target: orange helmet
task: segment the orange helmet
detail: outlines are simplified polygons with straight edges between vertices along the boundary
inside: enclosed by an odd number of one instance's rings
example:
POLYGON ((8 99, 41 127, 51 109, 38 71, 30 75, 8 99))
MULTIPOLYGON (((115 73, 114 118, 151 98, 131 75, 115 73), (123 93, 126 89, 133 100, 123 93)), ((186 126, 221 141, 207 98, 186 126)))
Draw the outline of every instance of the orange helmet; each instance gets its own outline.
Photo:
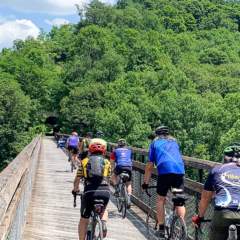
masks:
POLYGON ((106 141, 105 141, 101 139, 92 139, 89 145, 89 152, 92 153, 96 153, 105 154, 107 149, 107 146, 106 141))

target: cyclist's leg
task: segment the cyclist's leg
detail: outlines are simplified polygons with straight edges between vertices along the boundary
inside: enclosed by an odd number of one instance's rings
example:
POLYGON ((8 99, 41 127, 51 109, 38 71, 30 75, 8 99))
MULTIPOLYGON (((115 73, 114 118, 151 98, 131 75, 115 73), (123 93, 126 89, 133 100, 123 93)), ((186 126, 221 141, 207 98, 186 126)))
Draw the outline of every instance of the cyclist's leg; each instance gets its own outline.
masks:
POLYGON ((116 166, 113 172, 113 174, 111 178, 111 179, 113 183, 114 189, 115 187, 115 191, 114 195, 117 196, 119 195, 119 188, 118 190, 117 186, 119 182, 119 177, 118 177, 120 173, 120 171, 119 167, 116 166))
POLYGON ((103 233, 103 237, 105 238, 107 234, 107 228, 106 223, 108 219, 108 212, 106 208, 110 198, 110 190, 108 186, 101 186, 101 187, 97 189, 93 196, 94 199, 102 199, 104 202, 104 208, 102 213, 100 217, 101 217, 103 233), (101 191, 98 191, 99 190, 101 191))
MULTIPOLYGON (((171 183, 172 181, 171 186, 172 188, 176 188, 184 190, 184 175, 180 174, 172 174, 169 176, 171 179, 171 183)), ((185 206, 176 206, 176 211, 177 215, 184 219, 186 212, 185 206)))
POLYGON ((91 214, 92 206, 92 195, 94 195, 90 192, 91 193, 84 193, 82 197, 81 206, 81 216, 78 229, 79 233, 79 240, 85 240, 86 235, 87 231, 88 224, 89 222, 89 218, 91 214))
POLYGON ((165 221, 165 205, 167 193, 170 187, 170 186, 168 178, 168 174, 163 174, 165 175, 160 175, 158 176, 157 185, 157 194, 158 194, 156 202, 157 211, 157 215, 158 225, 164 225, 165 221))

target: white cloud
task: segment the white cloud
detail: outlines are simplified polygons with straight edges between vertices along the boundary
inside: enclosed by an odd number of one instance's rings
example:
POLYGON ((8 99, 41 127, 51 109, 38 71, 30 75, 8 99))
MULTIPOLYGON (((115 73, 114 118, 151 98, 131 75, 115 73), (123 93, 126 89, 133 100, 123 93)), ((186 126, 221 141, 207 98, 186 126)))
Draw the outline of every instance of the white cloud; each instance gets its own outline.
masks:
MULTIPOLYGON (((0 5, 4 5, 19 11, 30 12, 39 12, 57 15, 66 15, 75 14, 77 11, 75 5, 76 4, 77 4, 81 7, 91 2, 91 0, 9 0, 4 3, 0 3, 0 5)), ((113 4, 117 2, 117 0, 101 0, 101 2, 103 2, 107 4, 113 4)))
POLYGON ((39 36, 40 31, 39 29, 32 21, 24 19, 20 19, 22 20, 7 20, 0 23, 0 49, 4 48, 5 47, 11 47, 14 40, 19 39, 23 40, 30 36, 35 37, 39 36))
POLYGON ((62 18, 56 18, 51 20, 45 19, 45 23, 46 23, 51 26, 56 26, 58 27, 62 25, 68 24, 70 22, 66 19, 62 18))

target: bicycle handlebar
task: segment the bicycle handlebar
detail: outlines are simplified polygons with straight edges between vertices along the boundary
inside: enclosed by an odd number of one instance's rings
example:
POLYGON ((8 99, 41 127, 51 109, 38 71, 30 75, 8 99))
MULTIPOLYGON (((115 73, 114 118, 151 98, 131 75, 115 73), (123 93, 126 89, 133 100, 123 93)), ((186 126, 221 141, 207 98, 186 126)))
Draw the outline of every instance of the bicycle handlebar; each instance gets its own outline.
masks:
POLYGON ((82 194, 81 193, 72 191, 73 196, 74 198, 73 207, 75 208, 77 205, 76 200, 77 196, 81 196, 82 194))
POLYGON ((149 186, 145 189, 145 193, 150 197, 153 196, 148 192, 148 188, 149 189, 157 188, 157 186, 149 186))

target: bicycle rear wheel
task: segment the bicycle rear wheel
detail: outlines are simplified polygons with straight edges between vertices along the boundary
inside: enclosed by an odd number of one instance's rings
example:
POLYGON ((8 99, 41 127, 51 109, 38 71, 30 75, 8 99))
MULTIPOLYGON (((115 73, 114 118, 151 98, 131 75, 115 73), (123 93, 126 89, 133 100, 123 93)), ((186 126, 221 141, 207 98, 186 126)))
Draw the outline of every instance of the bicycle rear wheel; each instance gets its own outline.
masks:
POLYGON ((180 217, 178 216, 174 216, 171 223, 170 228, 170 240, 177 240, 181 239, 182 240, 187 240, 187 229, 185 221, 180 217))
POLYGON ((122 209, 121 211, 123 220, 126 216, 126 212, 128 200, 127 197, 128 197, 127 192, 126 185, 124 184, 122 184, 120 196, 122 204, 122 209))
POLYGON ((119 186, 118 184, 116 192, 117 190, 118 194, 116 197, 116 201, 118 212, 120 213, 122 209, 122 207, 121 194, 119 188, 120 190, 120 184, 119 186))
POLYGON ((92 232, 91 231, 87 231, 86 240, 93 240, 92 236, 92 232))
POLYGON ((94 222, 93 227, 94 227, 93 232, 93 240, 103 240, 103 235, 102 222, 99 216, 97 216, 94 222))

